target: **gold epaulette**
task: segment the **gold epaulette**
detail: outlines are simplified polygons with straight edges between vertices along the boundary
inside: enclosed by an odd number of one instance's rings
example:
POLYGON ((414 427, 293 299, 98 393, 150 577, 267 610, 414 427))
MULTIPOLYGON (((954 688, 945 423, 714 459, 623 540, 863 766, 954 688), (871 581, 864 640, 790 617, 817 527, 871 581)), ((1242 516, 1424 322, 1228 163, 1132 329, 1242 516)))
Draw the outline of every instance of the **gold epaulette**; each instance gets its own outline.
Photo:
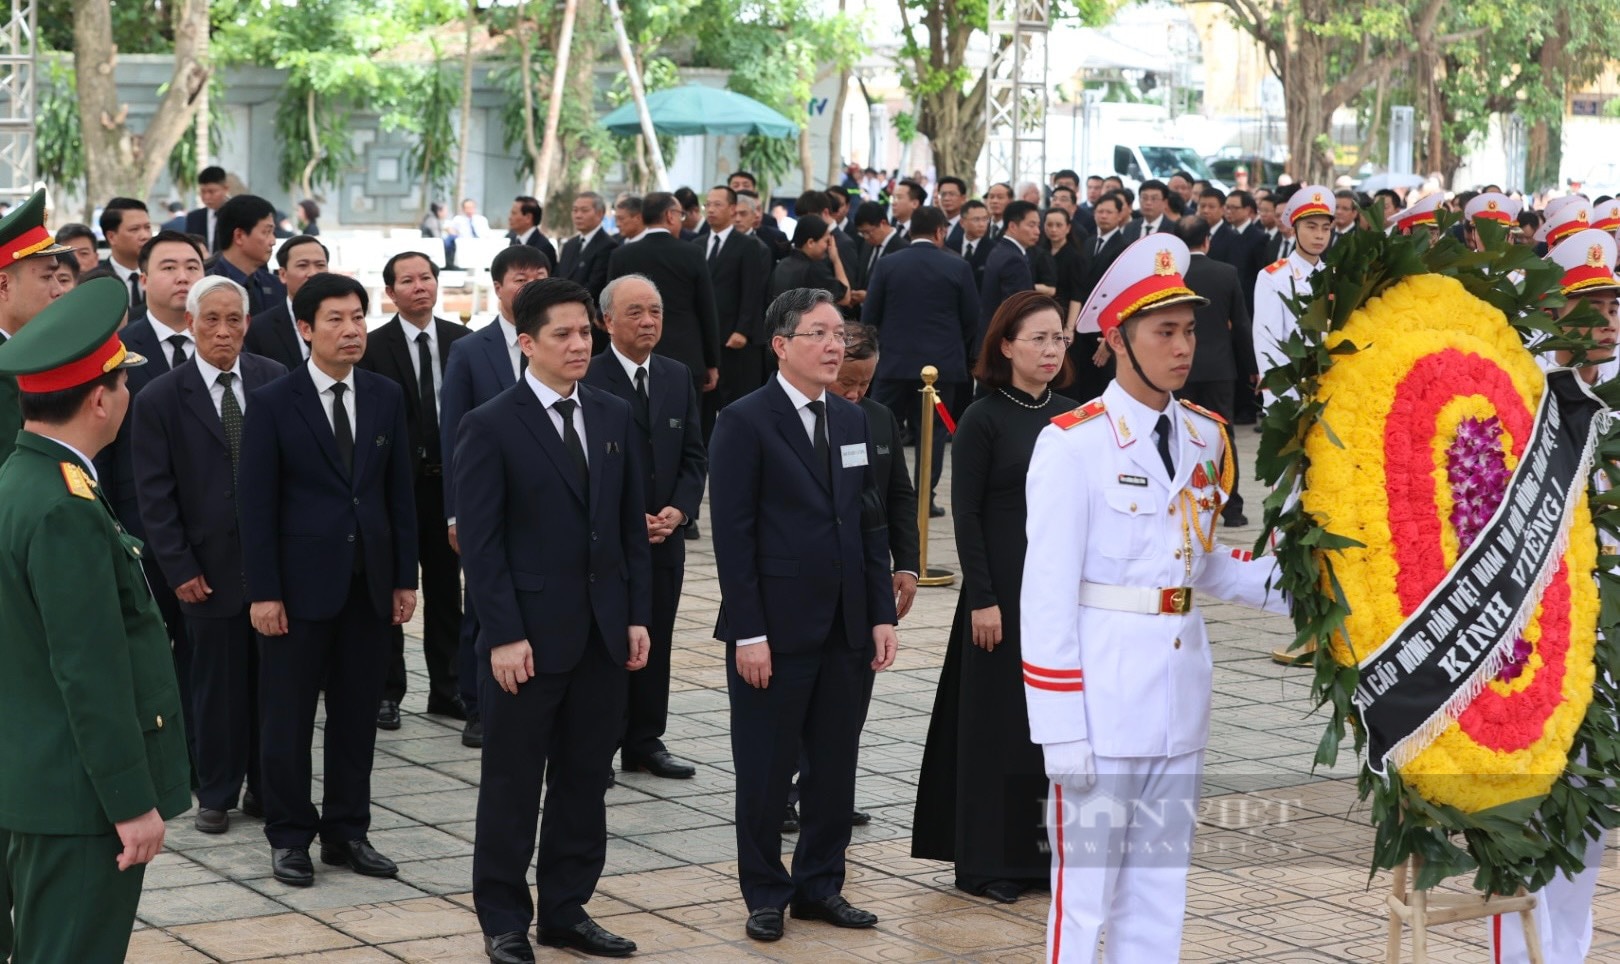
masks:
POLYGON ((1058 415, 1051 419, 1051 423, 1064 430, 1070 429, 1104 413, 1106 404, 1099 398, 1075 409, 1058 415))
POLYGON ((1193 411, 1211 419, 1223 425, 1227 423, 1226 419, 1220 415, 1185 399, 1178 399, 1183 406, 1193 411))
POLYGON ((83 499, 90 500, 95 500, 94 488, 95 484, 78 464, 73 462, 63 461, 59 465, 68 490, 72 495, 83 499))

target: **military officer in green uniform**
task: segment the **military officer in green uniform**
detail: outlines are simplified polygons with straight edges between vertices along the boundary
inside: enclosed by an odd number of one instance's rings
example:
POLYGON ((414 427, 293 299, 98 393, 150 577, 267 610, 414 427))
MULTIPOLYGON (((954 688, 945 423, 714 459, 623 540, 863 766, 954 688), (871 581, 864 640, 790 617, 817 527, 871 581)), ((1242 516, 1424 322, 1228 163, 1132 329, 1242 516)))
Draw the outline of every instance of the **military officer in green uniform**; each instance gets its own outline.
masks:
MULTIPOLYGON (((41 190, 0 219, 0 345, 14 336, 47 305, 60 296, 64 289, 57 274, 55 256, 74 249, 56 243, 44 227, 45 192, 41 190)), ((10 375, 0 374, 0 463, 10 454, 22 421, 16 380, 10 375)))
POLYGON ((124 961, 147 864, 162 848, 165 821, 190 809, 188 763, 180 699, 166 631, 143 573, 141 542, 124 532, 96 481, 92 457, 114 438, 130 403, 123 369, 145 362, 125 349, 116 333, 128 304, 128 291, 115 278, 90 281, 47 306, 29 326, 0 346, 0 372, 17 379, 22 424, 13 454, 0 468, 0 747, 0 959, 23 964, 113 964, 124 961))

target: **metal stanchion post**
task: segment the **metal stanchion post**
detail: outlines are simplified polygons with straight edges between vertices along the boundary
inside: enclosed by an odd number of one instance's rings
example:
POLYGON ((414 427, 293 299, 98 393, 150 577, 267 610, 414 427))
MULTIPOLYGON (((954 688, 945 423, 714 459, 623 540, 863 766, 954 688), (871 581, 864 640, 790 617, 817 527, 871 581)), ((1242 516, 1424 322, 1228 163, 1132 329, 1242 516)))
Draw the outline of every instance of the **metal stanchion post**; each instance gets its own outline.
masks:
POLYGON ((955 574, 948 570, 928 567, 928 549, 931 497, 930 491, 934 420, 939 397, 934 385, 938 377, 937 367, 929 365, 922 368, 921 415, 918 428, 917 487, 919 550, 919 586, 948 586, 955 582, 955 574))

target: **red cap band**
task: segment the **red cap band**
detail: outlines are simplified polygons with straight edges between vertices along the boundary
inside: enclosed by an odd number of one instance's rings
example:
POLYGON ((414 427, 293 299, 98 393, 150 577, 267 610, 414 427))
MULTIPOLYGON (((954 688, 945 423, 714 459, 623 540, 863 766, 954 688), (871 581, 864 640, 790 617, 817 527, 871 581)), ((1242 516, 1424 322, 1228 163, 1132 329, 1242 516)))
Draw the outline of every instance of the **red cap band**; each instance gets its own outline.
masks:
POLYGON ((1183 277, 1178 273, 1150 275, 1124 290, 1110 302, 1108 307, 1099 314, 1098 321, 1099 330, 1105 334, 1139 311, 1174 295, 1194 295, 1186 286, 1183 277))
POLYGON ((99 348, 85 357, 48 371, 32 374, 16 376, 20 392, 35 394, 60 391, 86 384, 120 366, 128 354, 119 336, 115 333, 99 348))
POLYGON ((1609 287, 1620 287, 1620 282, 1609 267, 1602 264, 1598 265, 1584 264, 1567 270, 1560 281, 1563 294, 1571 294, 1594 288, 1609 287))
POLYGON ((55 241, 43 226, 38 226, 25 232, 0 248, 0 265, 6 265, 52 245, 55 241))

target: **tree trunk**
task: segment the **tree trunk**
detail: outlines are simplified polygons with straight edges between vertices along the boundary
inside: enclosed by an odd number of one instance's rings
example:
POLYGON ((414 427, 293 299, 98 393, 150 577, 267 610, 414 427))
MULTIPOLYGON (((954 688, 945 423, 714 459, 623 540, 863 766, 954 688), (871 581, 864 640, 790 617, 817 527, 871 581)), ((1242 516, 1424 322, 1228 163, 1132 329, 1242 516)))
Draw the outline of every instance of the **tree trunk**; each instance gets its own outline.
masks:
POLYGON ((642 81, 642 74, 635 61, 624 23, 618 0, 608 0, 617 46, 637 110, 643 135, 647 142, 647 150, 659 191, 672 190, 655 129, 646 102, 646 94, 642 81))
POLYGON ((557 131, 568 72, 578 0, 566 0, 559 36, 555 45, 555 63, 548 105, 543 144, 534 174, 533 196, 543 199, 548 192, 553 162, 557 155, 557 131))
MULTIPOLYGON (((828 166, 827 185, 835 185, 842 182, 842 158, 843 114, 847 104, 848 88, 852 73, 849 65, 840 63, 838 73, 838 86, 832 109, 832 125, 829 132, 828 147, 828 166)), ((847 0, 839 0, 838 10, 841 15, 847 10, 847 0)))
POLYGON ((1320 37, 1294 23, 1289 25, 1287 42, 1281 59, 1285 97, 1290 174, 1301 183, 1322 183, 1331 181, 1332 167, 1330 150, 1325 155, 1318 141, 1330 141, 1331 108, 1323 102, 1322 93, 1326 85, 1327 46, 1320 37))
MULTIPOLYGON (((571 126, 570 131, 594 125, 596 117, 593 106, 595 94, 594 66, 598 61, 602 5, 594 1, 579 5, 565 92, 571 126)), ((584 143, 570 143, 565 133, 559 142, 562 147, 551 167, 549 196, 539 196, 548 214, 548 223, 560 231, 572 232, 570 210, 573 198, 581 192, 598 186, 598 158, 595 150, 584 143)))
POLYGON ((809 128, 808 117, 802 118, 798 138, 798 147, 803 189, 807 191, 814 189, 814 178, 813 161, 811 147, 811 136, 809 128))
POLYGON ((523 116, 524 145, 530 168, 531 191, 538 174, 541 157, 534 122, 534 91, 532 81, 532 65, 531 46, 527 19, 528 7, 526 3, 518 9, 516 21, 517 25, 516 32, 520 55, 520 66, 524 105, 523 116))
POLYGON ((115 196, 145 198, 165 167, 169 156, 190 128, 198 106, 198 95, 208 82, 209 70, 199 56, 199 45, 205 41, 209 25, 207 0, 181 0, 174 9, 174 67, 167 91, 141 135, 128 129, 128 106, 118 103, 115 75, 116 49, 112 40, 111 13, 107 0, 73 0, 74 51, 82 133, 86 155, 88 199, 103 199, 115 196))
POLYGON ((325 155, 325 151, 321 143, 316 114, 316 92, 311 88, 306 95, 306 121, 310 152, 310 157, 301 174, 300 184, 304 198, 314 198, 312 180, 315 169, 325 155))
POLYGON ((468 0, 465 22, 464 54, 462 68, 462 85, 459 109, 459 139, 455 196, 449 202, 449 209, 456 210, 461 201, 467 197, 468 170, 471 129, 474 54, 473 49, 477 7, 476 0, 468 0))

